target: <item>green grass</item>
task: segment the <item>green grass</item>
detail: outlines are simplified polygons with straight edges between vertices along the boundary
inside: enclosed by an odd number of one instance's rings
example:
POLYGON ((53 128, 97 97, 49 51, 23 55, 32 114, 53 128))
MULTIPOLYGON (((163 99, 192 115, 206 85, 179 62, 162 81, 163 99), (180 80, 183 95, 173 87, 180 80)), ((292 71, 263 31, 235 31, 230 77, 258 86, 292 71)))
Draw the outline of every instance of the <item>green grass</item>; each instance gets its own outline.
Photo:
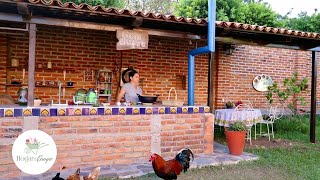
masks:
MULTIPOLYGON (((273 179, 296 180, 304 179, 313 180, 320 180, 320 118, 317 118, 316 125, 316 133, 317 143, 313 144, 309 143, 309 116, 301 116, 292 118, 285 117, 275 122, 275 139, 279 142, 283 141, 287 143, 272 148, 257 146, 253 146, 246 148, 246 151, 255 154, 259 156, 259 160, 248 162, 243 162, 236 165, 216 166, 207 167, 200 169, 191 169, 186 173, 182 173, 177 179, 190 180, 229 179, 239 180, 238 179, 252 180, 259 179, 266 180, 273 179)), ((215 141, 224 143, 225 139, 223 132, 216 128, 215 135, 215 141)), ((129 178, 132 180, 141 180, 158 179, 155 174, 149 174, 144 176, 135 178, 129 178)))

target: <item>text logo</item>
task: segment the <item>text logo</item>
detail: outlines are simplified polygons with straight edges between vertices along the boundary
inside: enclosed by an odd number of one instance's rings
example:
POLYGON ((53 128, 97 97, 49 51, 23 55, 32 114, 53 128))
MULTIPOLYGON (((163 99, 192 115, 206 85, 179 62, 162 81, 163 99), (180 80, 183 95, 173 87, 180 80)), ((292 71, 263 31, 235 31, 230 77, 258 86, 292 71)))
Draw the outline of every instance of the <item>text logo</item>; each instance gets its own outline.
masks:
POLYGON ((25 173, 35 175, 40 174, 45 172, 51 168, 55 162, 57 154, 56 144, 50 136, 44 132, 39 130, 30 130, 23 133, 15 140, 12 150, 12 154, 13 160, 18 168, 25 173))

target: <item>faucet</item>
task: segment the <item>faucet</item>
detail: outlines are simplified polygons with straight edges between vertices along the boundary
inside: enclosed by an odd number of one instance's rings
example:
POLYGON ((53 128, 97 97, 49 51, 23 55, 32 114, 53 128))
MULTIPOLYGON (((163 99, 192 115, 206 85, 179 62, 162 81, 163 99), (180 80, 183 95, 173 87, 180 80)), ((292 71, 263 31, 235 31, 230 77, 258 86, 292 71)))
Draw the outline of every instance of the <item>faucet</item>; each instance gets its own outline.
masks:
POLYGON ((58 81, 58 104, 61 104, 61 88, 62 84, 61 81, 58 81))

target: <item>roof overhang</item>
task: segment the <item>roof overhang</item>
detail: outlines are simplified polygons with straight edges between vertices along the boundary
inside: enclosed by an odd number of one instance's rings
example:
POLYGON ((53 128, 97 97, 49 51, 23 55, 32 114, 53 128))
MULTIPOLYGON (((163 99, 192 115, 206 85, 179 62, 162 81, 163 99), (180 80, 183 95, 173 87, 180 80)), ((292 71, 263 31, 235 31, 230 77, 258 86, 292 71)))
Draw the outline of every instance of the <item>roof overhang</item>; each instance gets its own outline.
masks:
MULTIPOLYGON (((20 0, 18 1, 4 0, 0 2, 0 21, 27 23, 31 23, 56 26, 79 28, 112 31, 119 29, 126 29, 145 30, 151 35, 173 37, 191 39, 207 39, 207 21, 203 19, 198 20, 189 18, 177 17, 170 15, 166 15, 149 13, 135 12, 127 10, 119 10, 112 8, 105 8, 101 6, 92 7, 86 4, 77 5, 73 3, 63 3, 53 0, 42 1, 38 0, 20 0)), ((308 33, 284 29, 229 22, 224 22, 216 21, 216 41, 231 44, 243 44, 283 48, 307 50, 314 49, 320 46, 320 34, 316 33, 308 33)))

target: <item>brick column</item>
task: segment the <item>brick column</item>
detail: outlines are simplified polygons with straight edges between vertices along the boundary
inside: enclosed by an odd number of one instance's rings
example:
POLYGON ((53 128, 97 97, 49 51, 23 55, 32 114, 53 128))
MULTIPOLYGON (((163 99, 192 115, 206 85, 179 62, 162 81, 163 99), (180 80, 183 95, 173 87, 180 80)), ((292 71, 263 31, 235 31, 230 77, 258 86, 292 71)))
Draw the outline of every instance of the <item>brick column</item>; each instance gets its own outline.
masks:
POLYGON ((214 135, 213 137, 214 130, 213 125, 214 127, 214 115, 210 113, 207 113, 203 116, 205 116, 204 129, 204 152, 205 154, 209 154, 213 153, 214 150, 213 145, 214 142, 213 141, 214 135))

